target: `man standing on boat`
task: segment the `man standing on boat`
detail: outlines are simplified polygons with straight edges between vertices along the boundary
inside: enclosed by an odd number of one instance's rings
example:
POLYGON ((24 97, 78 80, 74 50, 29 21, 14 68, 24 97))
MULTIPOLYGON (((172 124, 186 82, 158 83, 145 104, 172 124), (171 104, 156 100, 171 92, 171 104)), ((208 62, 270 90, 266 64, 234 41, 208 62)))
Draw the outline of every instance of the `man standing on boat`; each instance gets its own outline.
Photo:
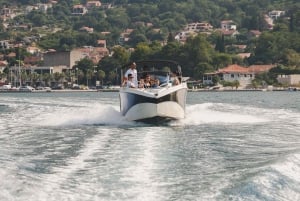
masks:
POLYGON ((130 67, 126 72, 124 76, 125 77, 128 79, 128 75, 130 74, 134 77, 133 78, 132 80, 135 86, 138 86, 137 73, 136 67, 136 63, 135 62, 131 62, 133 63, 130 63, 130 67))

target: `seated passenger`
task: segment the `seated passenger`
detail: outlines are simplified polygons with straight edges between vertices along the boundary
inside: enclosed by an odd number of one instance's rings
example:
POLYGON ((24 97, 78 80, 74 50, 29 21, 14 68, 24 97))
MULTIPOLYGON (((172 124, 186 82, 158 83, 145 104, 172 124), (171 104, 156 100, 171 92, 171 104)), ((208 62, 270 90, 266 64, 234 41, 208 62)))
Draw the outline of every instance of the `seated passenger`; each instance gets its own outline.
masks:
POLYGON ((145 85, 144 79, 140 79, 139 83, 138 88, 144 88, 144 83, 145 85))
POLYGON ((179 79, 176 77, 175 77, 172 83, 174 85, 179 85, 180 83, 179 79))
POLYGON ((150 75, 146 75, 145 78, 145 82, 144 80, 145 84, 144 82, 144 88, 150 88, 151 86, 151 82, 150 75))
POLYGON ((153 88, 155 88, 159 87, 160 83, 159 79, 155 79, 153 84, 152 85, 153 88))
POLYGON ((132 88, 136 88, 135 84, 134 83, 132 74, 128 74, 128 76, 127 87, 132 88))
POLYGON ((179 85, 180 83, 180 82, 176 73, 172 73, 170 81, 171 80, 172 81, 172 85, 179 85))

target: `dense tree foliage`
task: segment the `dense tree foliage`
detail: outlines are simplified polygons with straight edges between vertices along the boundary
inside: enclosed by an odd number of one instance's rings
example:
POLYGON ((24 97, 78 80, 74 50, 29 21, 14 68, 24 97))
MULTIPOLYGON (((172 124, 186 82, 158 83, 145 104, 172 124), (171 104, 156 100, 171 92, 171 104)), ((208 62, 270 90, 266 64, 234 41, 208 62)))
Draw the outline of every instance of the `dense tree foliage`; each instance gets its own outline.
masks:
MULTIPOLYGON (((63 51, 86 45, 96 46, 98 39, 107 39, 107 45, 113 53, 111 57, 105 57, 98 65, 98 69, 104 72, 106 77, 117 78, 114 70, 129 61, 153 58, 175 59, 184 66, 188 76, 200 76, 204 73, 212 71, 232 63, 247 64, 265 64, 276 63, 285 67, 284 69, 300 70, 300 2, 293 0, 216 0, 212 1, 206 0, 151 0, 102 0, 101 3, 112 3, 113 9, 90 9, 87 14, 80 16, 72 15, 72 5, 83 3, 87 0, 66 0, 58 2, 45 12, 34 10, 27 14, 21 13, 13 19, 6 22, 12 25, 19 25, 24 24, 28 25, 27 32, 13 29, 4 31, 3 24, 0 28, 0 39, 13 39, 19 41, 24 37, 36 34, 44 35, 37 44, 44 49, 54 49, 63 51), (214 28, 220 28, 220 21, 229 19, 234 21, 237 25, 239 32, 235 39, 226 37, 215 31, 209 36, 200 34, 188 39, 184 45, 174 41, 174 36, 188 23, 206 21, 212 24, 214 28), (271 10, 286 10, 285 16, 274 21, 275 25, 273 30, 269 30, 264 17, 271 10), (251 58, 244 60, 240 59, 235 56, 238 51, 233 44, 247 44, 247 51, 251 53, 251 58), (123 47, 114 48, 119 42, 120 34, 126 29, 135 29, 130 35, 130 40, 124 42, 123 47), (262 36, 252 39, 248 38, 248 31, 254 29, 262 31, 262 36), (86 33, 79 30, 86 26, 94 29, 94 33, 86 33), (126 50, 131 47, 136 49, 132 53, 126 50), (109 32, 110 34, 104 35, 100 32, 109 32), (46 31, 39 27, 47 27, 46 31)), ((0 0, 0 7, 32 5, 36 3, 47 3, 47 0, 14 0, 10 1, 0 0)))

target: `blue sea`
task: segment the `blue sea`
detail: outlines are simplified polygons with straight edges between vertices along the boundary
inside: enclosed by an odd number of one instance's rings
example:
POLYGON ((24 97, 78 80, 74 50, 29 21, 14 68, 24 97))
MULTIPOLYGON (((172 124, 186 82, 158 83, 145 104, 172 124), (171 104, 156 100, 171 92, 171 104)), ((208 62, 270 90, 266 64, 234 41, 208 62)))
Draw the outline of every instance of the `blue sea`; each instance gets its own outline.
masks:
POLYGON ((175 201, 211 201, 262 201, 300 201, 300 92, 240 92, 189 92, 187 98, 186 119, 153 125, 128 121, 119 114, 119 96, 117 92, 78 92, 66 93, 62 92, 40 93, 0 93, 0 201, 175 201))

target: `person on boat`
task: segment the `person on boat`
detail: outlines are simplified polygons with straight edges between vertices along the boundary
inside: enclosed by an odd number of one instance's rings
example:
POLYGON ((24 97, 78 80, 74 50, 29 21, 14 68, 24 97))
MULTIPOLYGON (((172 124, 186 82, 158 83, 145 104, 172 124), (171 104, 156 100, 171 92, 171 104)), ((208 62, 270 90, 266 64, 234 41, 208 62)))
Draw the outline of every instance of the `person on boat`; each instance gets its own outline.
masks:
POLYGON ((151 84, 152 88, 158 88, 160 84, 160 83, 159 79, 155 79, 152 85, 151 84))
POLYGON ((145 77, 144 84, 144 88, 150 88, 151 86, 151 78, 149 74, 148 73, 145 77))
POLYGON ((126 72, 124 76, 124 77, 128 78, 128 76, 130 73, 133 77, 133 81, 136 87, 137 85, 138 87, 137 72, 136 68, 136 64, 135 62, 131 62, 130 65, 130 67, 126 72))
POLYGON ((145 88, 144 84, 145 85, 144 79, 140 79, 139 83, 138 88, 145 88))
POLYGON ((179 79, 178 78, 177 73, 172 73, 171 77, 170 81, 171 79, 172 85, 179 85, 180 83, 179 79))
POLYGON ((136 88, 137 84, 136 86, 133 80, 133 78, 134 78, 132 74, 128 74, 128 78, 127 85, 128 88, 136 88))
POLYGON ((124 76, 123 81, 121 86, 123 87, 126 87, 127 85, 128 78, 126 77, 125 78, 124 76))

